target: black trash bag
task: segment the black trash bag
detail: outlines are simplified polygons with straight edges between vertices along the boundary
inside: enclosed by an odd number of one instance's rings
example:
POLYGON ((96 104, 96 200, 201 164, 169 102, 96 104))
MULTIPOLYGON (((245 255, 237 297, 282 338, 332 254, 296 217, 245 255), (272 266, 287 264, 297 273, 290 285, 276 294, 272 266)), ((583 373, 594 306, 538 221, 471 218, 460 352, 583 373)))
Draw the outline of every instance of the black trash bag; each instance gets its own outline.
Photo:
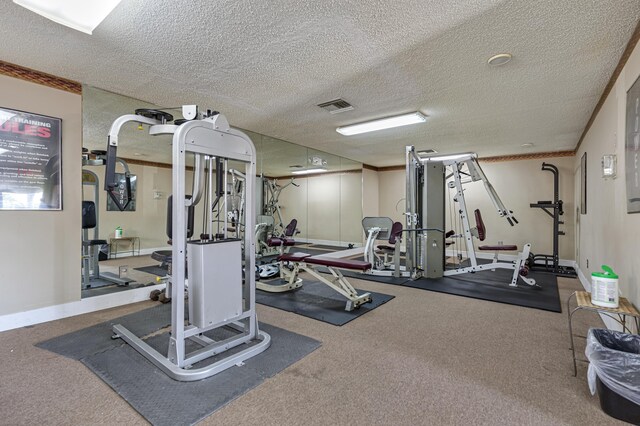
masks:
POLYGON ((640 405, 640 336, 603 329, 592 329, 588 333, 585 353, 590 363, 588 371, 588 380, 591 393, 595 395, 596 385, 596 376, 611 390, 635 404, 640 405))

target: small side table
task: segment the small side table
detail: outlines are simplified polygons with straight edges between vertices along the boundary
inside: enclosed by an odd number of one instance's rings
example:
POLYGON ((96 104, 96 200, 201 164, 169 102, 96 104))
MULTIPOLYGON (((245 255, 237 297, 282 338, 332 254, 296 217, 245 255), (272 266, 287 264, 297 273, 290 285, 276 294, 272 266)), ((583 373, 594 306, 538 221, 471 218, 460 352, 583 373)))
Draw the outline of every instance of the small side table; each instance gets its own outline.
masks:
POLYGON ((130 252, 132 256, 139 255, 140 253, 140 239, 136 236, 131 237, 110 238, 109 242, 110 244, 109 259, 117 257, 117 253, 128 253, 130 252), (118 249, 121 243, 126 243, 126 247, 128 247, 128 250, 118 251, 118 249))
POLYGON ((573 314, 579 310, 587 310, 600 313, 609 317, 621 324, 623 331, 630 333, 634 333, 627 324, 627 316, 633 317, 636 331, 640 330, 640 313, 626 298, 620 297, 619 302, 619 307, 615 309, 598 306, 591 303, 591 297, 589 292, 585 291, 577 291, 568 297, 567 304, 568 320, 570 337, 570 341, 573 360, 574 372, 574 377, 577 376, 577 361, 575 353, 574 337, 572 327, 572 320, 573 314), (570 301, 575 296, 577 305, 572 311, 570 308, 570 301))

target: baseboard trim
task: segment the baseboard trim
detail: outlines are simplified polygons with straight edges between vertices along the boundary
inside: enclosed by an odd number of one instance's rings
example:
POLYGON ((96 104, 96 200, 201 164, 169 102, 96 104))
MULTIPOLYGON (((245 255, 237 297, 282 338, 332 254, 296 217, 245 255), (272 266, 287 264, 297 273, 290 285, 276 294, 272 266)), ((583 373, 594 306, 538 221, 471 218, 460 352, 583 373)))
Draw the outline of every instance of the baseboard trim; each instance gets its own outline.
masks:
POLYGON ((92 297, 72 302, 11 314, 0 316, 0 332, 51 321, 83 314, 111 308, 143 301, 149 300, 149 293, 154 290, 162 290, 165 284, 159 284, 101 296, 92 297))

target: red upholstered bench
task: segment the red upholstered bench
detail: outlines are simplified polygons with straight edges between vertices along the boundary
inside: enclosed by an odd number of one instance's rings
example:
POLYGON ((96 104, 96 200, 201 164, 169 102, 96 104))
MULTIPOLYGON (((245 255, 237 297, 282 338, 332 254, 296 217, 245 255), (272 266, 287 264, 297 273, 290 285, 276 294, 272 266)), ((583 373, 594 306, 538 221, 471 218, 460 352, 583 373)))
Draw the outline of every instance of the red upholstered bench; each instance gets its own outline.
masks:
POLYGON ((319 255, 313 256, 306 253, 299 252, 293 253, 284 254, 278 257, 278 261, 305 262, 310 264, 333 267, 343 269, 365 271, 370 269, 372 265, 368 262, 357 260, 353 260, 341 258, 337 258, 319 255))
POLYGON ((357 291, 341 273, 340 269, 356 270, 364 272, 371 269, 371 263, 358 260, 353 260, 317 255, 319 256, 313 256, 307 253, 298 252, 283 254, 278 257, 279 262, 291 262, 291 271, 282 266, 280 268, 281 276, 286 282, 280 285, 271 285, 259 283, 256 284, 259 289, 272 292, 279 292, 293 290, 301 286, 301 279, 298 278, 299 271, 305 271, 322 283, 328 286, 343 296, 347 299, 345 310, 350 311, 365 303, 371 302, 372 299, 370 293, 358 294, 357 291), (314 269, 314 265, 325 266, 333 277, 332 281, 314 269))
POLYGON ((371 263, 363 261, 329 257, 325 256, 311 256, 313 257, 308 257, 304 260, 306 263, 333 267, 341 269, 358 270, 363 272, 371 269, 371 263))
POLYGON ((312 256, 311 255, 307 253, 297 252, 295 253, 289 253, 281 255, 278 257, 278 261, 285 261, 298 262, 303 261, 307 258, 312 256))

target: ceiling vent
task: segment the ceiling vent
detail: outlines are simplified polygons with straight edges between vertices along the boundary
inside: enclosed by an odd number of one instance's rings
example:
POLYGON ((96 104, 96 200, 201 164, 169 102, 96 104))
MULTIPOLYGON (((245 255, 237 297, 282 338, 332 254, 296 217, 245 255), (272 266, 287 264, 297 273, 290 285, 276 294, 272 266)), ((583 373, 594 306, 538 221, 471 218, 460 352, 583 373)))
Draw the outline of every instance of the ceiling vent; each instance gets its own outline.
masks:
POLYGON ((354 108, 350 103, 342 99, 337 99, 331 101, 322 103, 317 105, 319 107, 327 111, 332 114, 335 114, 353 110, 354 108))

